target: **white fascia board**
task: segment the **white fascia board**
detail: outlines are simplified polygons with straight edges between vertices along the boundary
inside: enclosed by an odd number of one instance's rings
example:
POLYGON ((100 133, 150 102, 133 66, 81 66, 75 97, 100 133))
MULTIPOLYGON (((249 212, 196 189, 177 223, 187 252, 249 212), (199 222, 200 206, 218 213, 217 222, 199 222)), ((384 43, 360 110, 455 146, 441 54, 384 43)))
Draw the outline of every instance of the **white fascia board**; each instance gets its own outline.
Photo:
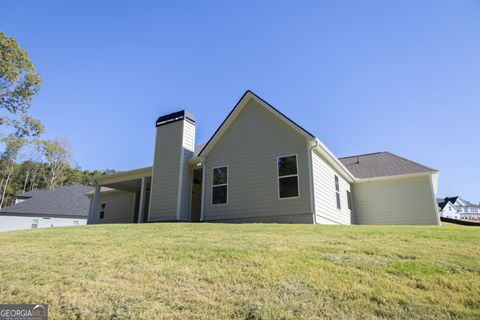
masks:
POLYGON ((358 183, 362 183, 376 181, 388 180, 397 179, 402 179, 419 177, 426 176, 431 176, 439 173, 437 172, 439 171, 430 171, 426 172, 408 174, 404 174, 385 176, 368 178, 356 179, 355 182, 358 183))

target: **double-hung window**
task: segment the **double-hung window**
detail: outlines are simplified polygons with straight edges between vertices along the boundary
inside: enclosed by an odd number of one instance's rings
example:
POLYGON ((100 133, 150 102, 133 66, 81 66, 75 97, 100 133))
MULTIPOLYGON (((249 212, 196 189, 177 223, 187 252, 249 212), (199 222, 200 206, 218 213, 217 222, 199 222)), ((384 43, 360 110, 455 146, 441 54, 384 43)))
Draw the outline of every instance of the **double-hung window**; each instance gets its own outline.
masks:
POLYGON ((351 192, 347 190, 346 193, 347 193, 347 197, 348 209, 351 210, 352 210, 352 199, 351 192))
POLYGON ((38 226, 38 219, 33 219, 32 222, 31 228, 34 229, 36 229, 38 226))
POLYGON ((335 175, 335 181, 336 199, 336 204, 338 209, 341 209, 340 192, 339 179, 337 175, 335 175))
POLYGON ((213 173, 212 194, 212 205, 227 204, 228 198, 228 166, 217 167, 213 168, 213 173))
POLYGON ((280 199, 287 198, 292 198, 299 197, 298 165, 297 160, 297 155, 290 155, 286 156, 281 156, 277 158, 278 186, 278 194, 280 199))

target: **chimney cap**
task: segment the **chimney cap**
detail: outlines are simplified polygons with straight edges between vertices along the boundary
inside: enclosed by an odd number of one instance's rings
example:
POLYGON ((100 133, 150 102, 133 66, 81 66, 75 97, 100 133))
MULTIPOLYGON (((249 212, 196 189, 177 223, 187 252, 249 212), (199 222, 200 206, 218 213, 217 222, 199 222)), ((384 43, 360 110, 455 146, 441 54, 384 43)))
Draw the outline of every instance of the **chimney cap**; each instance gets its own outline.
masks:
POLYGON ((191 113, 185 110, 183 110, 176 112, 172 113, 162 116, 159 117, 156 122, 156 127, 167 124, 172 123, 177 121, 186 120, 192 123, 193 124, 195 124, 195 116, 191 113))

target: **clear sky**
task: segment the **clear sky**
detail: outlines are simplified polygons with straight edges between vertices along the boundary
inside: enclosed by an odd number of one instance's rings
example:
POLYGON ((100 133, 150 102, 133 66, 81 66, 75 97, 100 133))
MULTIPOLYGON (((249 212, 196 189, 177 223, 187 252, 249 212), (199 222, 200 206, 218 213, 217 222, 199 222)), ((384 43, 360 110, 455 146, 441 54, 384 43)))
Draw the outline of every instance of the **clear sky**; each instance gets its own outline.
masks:
POLYGON ((480 200, 480 1, 474 1, 250 1, 63 1, 1 1, 0 6, 0 30, 13 37, 28 51, 44 82, 40 95, 34 99, 32 114, 44 122, 47 129, 45 137, 65 137, 72 143, 76 162, 83 168, 124 170, 151 165, 153 156, 155 121, 158 116, 185 108, 197 116, 197 143, 207 141, 246 89, 251 89, 318 137, 339 157, 387 150, 440 170, 440 196, 460 194, 474 202, 480 200))

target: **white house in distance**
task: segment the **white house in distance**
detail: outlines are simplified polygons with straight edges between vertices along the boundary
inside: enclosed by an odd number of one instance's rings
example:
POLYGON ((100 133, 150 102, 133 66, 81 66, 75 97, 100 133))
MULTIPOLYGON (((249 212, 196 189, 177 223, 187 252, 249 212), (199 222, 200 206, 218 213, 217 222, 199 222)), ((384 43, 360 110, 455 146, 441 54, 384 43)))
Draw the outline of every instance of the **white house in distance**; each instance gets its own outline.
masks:
POLYGON ((380 224, 435 225, 440 223, 435 196, 438 180, 438 171, 388 152, 380 152, 341 158, 337 158, 319 139, 252 92, 247 90, 208 142, 195 147, 195 117, 186 110, 159 117, 156 123, 156 139, 153 166, 96 178, 96 188, 93 194, 89 223, 128 223, 174 221, 249 222, 326 224, 380 224))
POLYGON ((0 231, 7 231, 27 229, 33 229, 49 227, 83 225, 87 223, 90 202, 87 193, 93 190, 93 187, 78 185, 72 186, 65 186, 51 191, 43 190, 34 190, 18 195, 14 205, 0 209, 0 231))
POLYGON ((463 199, 459 195, 454 197, 437 198, 437 202, 439 207, 439 213, 441 217, 449 218, 453 219, 472 220, 476 220, 480 221, 480 204, 475 204, 463 199))

